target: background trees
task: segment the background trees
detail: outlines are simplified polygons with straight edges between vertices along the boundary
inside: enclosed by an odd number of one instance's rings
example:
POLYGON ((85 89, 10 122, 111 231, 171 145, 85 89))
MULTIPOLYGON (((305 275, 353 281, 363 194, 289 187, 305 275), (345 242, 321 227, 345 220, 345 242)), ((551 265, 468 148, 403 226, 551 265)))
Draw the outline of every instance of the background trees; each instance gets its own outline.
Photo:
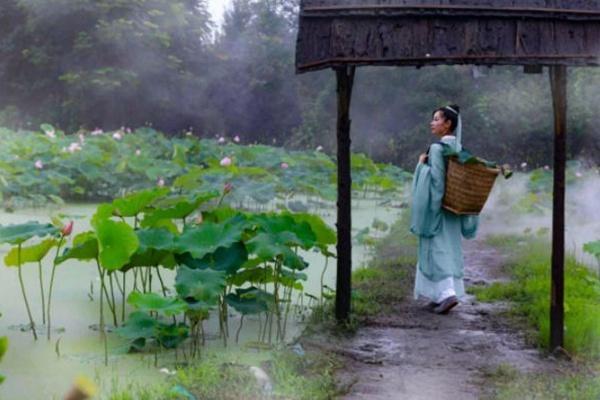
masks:
MULTIPOLYGON (((98 127, 107 129, 148 124, 172 134, 191 128, 200 136, 239 135, 245 141, 282 144, 298 148, 323 146, 332 151, 334 147, 335 87, 331 70, 297 76, 293 70, 298 0, 234 0, 219 31, 212 23, 204 0, 5 0, 0 6, 0 124, 15 128, 36 128, 42 122, 51 122, 70 132, 98 127)), ((547 75, 524 75, 521 68, 507 67, 489 69, 457 66, 416 69, 404 68, 363 68, 358 71, 353 102, 353 147, 379 160, 395 162, 409 169, 431 140, 427 126, 431 111, 439 105, 454 102, 462 106, 465 120, 465 146, 484 157, 504 162, 538 165, 551 164, 552 124, 547 75)), ((599 162, 600 147, 594 120, 600 111, 600 73, 596 68, 570 70, 569 103, 569 148, 571 157, 585 156, 599 162)))

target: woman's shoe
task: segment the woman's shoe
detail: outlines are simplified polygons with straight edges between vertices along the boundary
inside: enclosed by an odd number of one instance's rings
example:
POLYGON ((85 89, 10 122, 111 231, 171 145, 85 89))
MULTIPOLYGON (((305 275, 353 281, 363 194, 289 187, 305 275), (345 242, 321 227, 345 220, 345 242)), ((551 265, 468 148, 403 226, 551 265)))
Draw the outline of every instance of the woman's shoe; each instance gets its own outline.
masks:
POLYGON ((433 309, 435 313, 440 314, 448 314, 449 311, 458 304, 458 300, 456 296, 451 296, 443 300, 438 306, 433 309))
POLYGON ((432 312, 436 309, 435 308, 439 306, 440 304, 433 301, 432 301, 425 305, 425 310, 432 312))

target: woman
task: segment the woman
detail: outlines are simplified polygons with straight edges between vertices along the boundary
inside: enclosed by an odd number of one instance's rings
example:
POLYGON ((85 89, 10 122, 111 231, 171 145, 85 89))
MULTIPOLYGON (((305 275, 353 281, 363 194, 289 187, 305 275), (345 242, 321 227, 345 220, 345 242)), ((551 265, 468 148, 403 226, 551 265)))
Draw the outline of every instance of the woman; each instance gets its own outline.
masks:
POLYGON ((444 152, 458 152, 462 151, 460 109, 456 104, 435 109, 430 125, 431 132, 440 140, 430 146, 428 154, 421 154, 415 171, 412 190, 413 198, 411 221, 411 232, 419 236, 418 255, 414 293, 415 297, 423 296, 430 300, 427 308, 439 314, 446 314, 459 303, 459 299, 465 295, 463 278, 464 270, 461 236, 469 239, 474 237, 477 230, 478 216, 459 216, 442 209, 442 200, 444 195, 446 166, 444 152))

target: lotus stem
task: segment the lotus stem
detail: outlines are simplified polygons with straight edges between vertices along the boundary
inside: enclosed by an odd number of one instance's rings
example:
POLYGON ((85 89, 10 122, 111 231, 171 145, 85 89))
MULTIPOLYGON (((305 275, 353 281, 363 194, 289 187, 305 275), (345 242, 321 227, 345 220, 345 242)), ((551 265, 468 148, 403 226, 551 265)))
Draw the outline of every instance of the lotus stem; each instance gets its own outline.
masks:
POLYGON ((42 316, 44 326, 46 324, 45 301, 45 296, 44 292, 43 281, 42 268, 41 261, 38 261, 38 272, 40 287, 41 294, 42 308, 42 316))
POLYGON ((21 244, 18 245, 17 255, 18 261, 17 259, 18 267, 18 276, 23 296, 26 307, 27 312, 30 322, 30 324, 34 338, 37 342, 37 334, 35 329, 35 325, 30 309, 28 300, 26 294, 25 287, 23 282, 21 266, 21 244))
POLYGON ((164 282, 160 273, 160 271, 159 266, 155 266, 157 275, 161 286, 161 290, 163 294, 163 296, 167 296, 166 288, 164 284, 164 282))
POLYGON ((61 236, 56 252, 53 264, 49 288, 47 307, 47 313, 46 311, 47 319, 47 340, 51 340, 51 302, 53 287, 56 268, 57 267, 56 260, 59 254, 60 249, 64 240, 64 236, 61 236))
POLYGON ((112 305, 111 309, 113 316, 113 322, 116 328, 118 325, 116 309, 116 304, 114 292, 113 277, 113 273, 109 273, 110 292, 112 301, 112 305))
POLYGON ((244 314, 241 315, 240 324, 236 334, 236 344, 239 344, 239 336, 243 326, 244 316, 244 314))
POLYGON ((121 320, 123 323, 125 319, 125 315, 126 295, 126 271, 123 271, 123 282, 122 301, 122 309, 121 320))
POLYGON ((106 292, 105 284, 104 279, 104 271, 101 267, 98 258, 96 258, 97 267, 100 274, 101 280, 100 301, 100 322, 99 320, 101 337, 104 343, 104 356, 105 366, 109 365, 108 364, 108 355, 107 338, 104 321, 104 307, 103 305, 104 301, 103 297, 106 292))
POLYGON ((323 306, 324 294, 324 289, 323 291, 324 285, 324 276, 328 266, 328 261, 329 257, 327 256, 326 255, 325 264, 325 265, 321 274, 320 281, 320 288, 321 292, 320 305, 323 306))

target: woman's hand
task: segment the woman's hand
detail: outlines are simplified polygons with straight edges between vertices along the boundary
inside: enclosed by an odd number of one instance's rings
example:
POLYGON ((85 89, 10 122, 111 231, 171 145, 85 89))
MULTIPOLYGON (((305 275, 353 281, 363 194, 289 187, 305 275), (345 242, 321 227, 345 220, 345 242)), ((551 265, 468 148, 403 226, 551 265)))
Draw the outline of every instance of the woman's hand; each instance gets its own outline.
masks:
POLYGON ((428 155, 424 153, 419 156, 419 163, 423 163, 423 164, 427 162, 428 156, 428 155))

